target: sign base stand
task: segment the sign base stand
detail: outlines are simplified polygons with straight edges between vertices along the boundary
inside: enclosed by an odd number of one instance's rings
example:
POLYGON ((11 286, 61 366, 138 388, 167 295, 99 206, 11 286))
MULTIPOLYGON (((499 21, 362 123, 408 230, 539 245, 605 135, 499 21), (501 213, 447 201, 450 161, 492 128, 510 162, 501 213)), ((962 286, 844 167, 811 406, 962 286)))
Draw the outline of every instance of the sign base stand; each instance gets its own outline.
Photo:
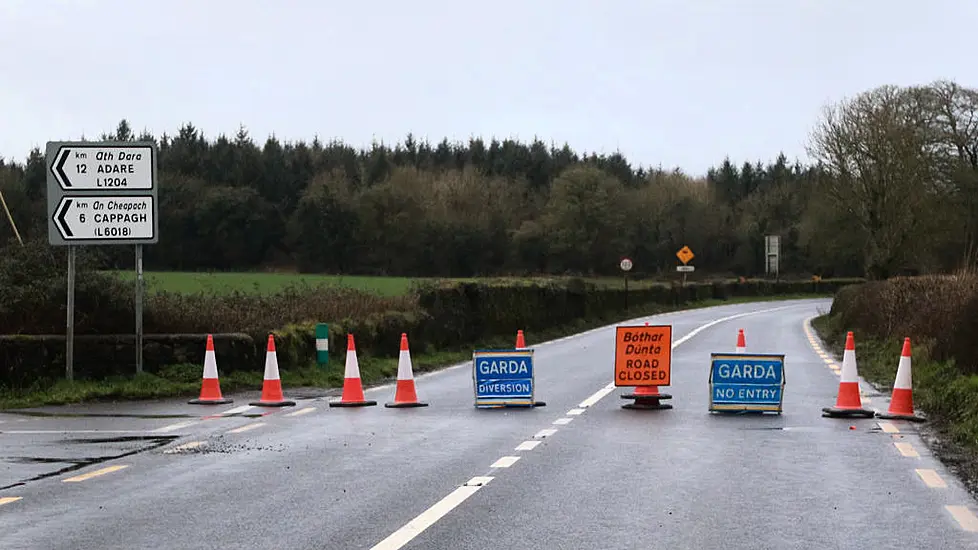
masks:
POLYGON ((513 404, 487 405, 476 405, 476 408, 483 409, 491 409, 514 408, 530 408, 543 407, 547 405, 546 402, 540 401, 536 401, 530 404, 513 404))
POLYGON ((674 405, 661 403, 662 400, 672 399, 672 395, 658 392, 658 388, 654 386, 647 388, 645 387, 636 387, 634 393, 619 395, 623 399, 633 399, 633 403, 622 405, 622 409, 639 410, 663 410, 672 409, 674 405))
POLYGON ((833 407, 822 408, 823 417, 838 418, 872 418, 876 415, 875 411, 864 409, 846 409, 833 407))

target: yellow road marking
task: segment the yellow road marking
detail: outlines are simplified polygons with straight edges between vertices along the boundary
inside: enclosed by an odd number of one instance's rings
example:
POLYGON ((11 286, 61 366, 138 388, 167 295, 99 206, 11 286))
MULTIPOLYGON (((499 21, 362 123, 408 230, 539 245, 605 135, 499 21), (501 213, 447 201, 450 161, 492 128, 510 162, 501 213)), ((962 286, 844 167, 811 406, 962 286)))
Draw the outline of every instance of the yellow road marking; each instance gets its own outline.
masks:
POLYGON ((172 454, 177 453, 188 450, 198 448, 206 442, 200 441, 192 441, 194 442, 189 442, 164 451, 164 454, 172 454))
POLYGON ((249 424, 229 431, 228 433, 240 433, 254 429, 259 427, 265 425, 264 423, 260 422, 249 424))
POLYGON ((919 455, 910 443, 902 442, 894 442, 895 447, 899 450, 902 455, 906 457, 919 457, 919 455))
POLYGON ((63 482, 79 482, 83 481, 127 468, 129 465, 114 465, 70 478, 64 479, 63 482))
POLYGON ((307 407, 287 414, 284 416, 290 417, 294 417, 313 412, 315 410, 315 407, 307 407))
POLYGON ((947 486, 946 482, 937 474, 935 470, 929 469, 915 469, 916 472, 928 487, 933 488, 946 488, 947 486))
POLYGON ((878 423, 878 424, 882 430, 886 433, 899 433, 899 429, 890 422, 882 421, 878 423))
POLYGON ((3 497, 1 498, 0 499, 0 505, 3 505, 18 501, 22 499, 22 497, 3 497))
POLYGON ((822 358, 827 365, 832 365, 834 362, 834 360, 830 358, 826 357, 822 358))
POLYGON ((978 531, 978 519, 966 506, 958 505, 947 505, 945 507, 964 530, 974 532, 978 531))

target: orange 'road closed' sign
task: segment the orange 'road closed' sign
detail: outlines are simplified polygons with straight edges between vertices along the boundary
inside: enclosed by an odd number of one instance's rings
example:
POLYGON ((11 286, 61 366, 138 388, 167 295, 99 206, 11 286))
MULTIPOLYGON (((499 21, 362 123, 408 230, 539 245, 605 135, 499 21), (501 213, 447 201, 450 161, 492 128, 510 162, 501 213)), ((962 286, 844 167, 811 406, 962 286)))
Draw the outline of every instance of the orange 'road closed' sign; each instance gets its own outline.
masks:
POLYGON ((672 325, 660 326, 616 326, 615 367, 615 386, 669 386, 671 377, 672 325))

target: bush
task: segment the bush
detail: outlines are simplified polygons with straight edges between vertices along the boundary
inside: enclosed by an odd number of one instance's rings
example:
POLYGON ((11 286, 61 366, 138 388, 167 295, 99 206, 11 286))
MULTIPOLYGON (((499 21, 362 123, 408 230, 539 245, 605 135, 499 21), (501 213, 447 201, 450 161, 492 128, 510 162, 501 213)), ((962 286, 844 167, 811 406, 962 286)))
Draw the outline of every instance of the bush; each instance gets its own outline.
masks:
POLYGON ((973 345, 978 339, 978 276, 963 274, 958 275, 903 277, 851 286, 838 292, 830 313, 839 325, 863 332, 867 337, 879 340, 902 340, 906 336, 916 341, 932 342, 931 354, 935 361, 954 360, 959 370, 964 373, 978 373, 978 349, 973 345))
MULTIPOLYGON (((761 281, 694 283, 685 286, 656 284, 628 290, 600 286, 580 278, 539 282, 489 279, 482 282, 443 282, 417 286, 413 293, 399 297, 382 297, 348 288, 297 285, 272 295, 198 293, 190 295, 166 293, 148 295, 144 306, 144 369, 154 373, 164 366, 181 363, 202 364, 207 333, 215 333, 220 372, 262 369, 268 333, 274 333, 280 368, 307 366, 315 356, 315 323, 329 323, 329 348, 332 361, 342 361, 346 351, 346 334, 354 334, 358 353, 381 357, 397 357, 401 333, 408 333, 414 353, 468 349, 473 343, 497 337, 514 337, 518 329, 540 333, 560 325, 620 319, 626 308, 636 310, 653 306, 669 307, 716 298, 821 292, 858 281, 780 282, 761 281)), ((0 385, 22 387, 40 380, 58 379, 64 376, 65 252, 41 243, 18 249, 0 261, 0 332, 15 336, 0 337, 0 385)), ((74 373, 79 380, 135 372, 134 299, 132 285, 90 269, 85 261, 80 261, 76 286, 76 331, 74 373)))

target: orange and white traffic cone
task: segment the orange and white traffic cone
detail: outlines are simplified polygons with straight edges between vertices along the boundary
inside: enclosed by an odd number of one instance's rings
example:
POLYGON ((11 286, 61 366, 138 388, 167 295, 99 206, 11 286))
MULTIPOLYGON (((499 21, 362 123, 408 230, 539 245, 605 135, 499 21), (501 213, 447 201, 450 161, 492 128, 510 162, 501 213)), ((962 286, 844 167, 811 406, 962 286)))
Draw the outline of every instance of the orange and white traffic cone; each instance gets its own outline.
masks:
POLYGON ((744 331, 743 329, 739 329, 738 333, 736 349, 735 353, 741 354, 746 353, 746 341, 744 331))
POLYGON ((278 366, 277 357, 273 335, 269 334, 267 346, 264 376, 262 392, 260 400, 249 404, 253 406, 279 407, 288 406, 294 406, 296 402, 284 399, 278 366))
POLYGON ((340 401, 333 401, 329 402, 329 407, 345 407, 374 406, 378 402, 371 400, 366 400, 361 379, 353 334, 348 334, 348 342, 344 378, 344 384, 340 401))
POLYGON ((199 398, 190 400, 189 404, 224 404, 233 403, 232 399, 223 397, 220 387, 217 369, 213 338, 211 334, 207 334, 201 390, 199 398))
MULTIPOLYGON (((635 409, 639 410, 660 409, 672 409, 673 405, 661 403, 660 400, 672 399, 672 395, 659 392, 658 386, 636 386, 633 393, 619 395, 623 399, 631 399, 635 402, 622 405, 622 409, 635 409)), ((649 322, 645 322, 645 326, 649 326, 649 322)))
POLYGON ((525 340, 523 329, 519 329, 517 333, 515 348, 518 349, 525 349, 527 348, 525 340))
POLYGON ((911 350, 910 338, 905 338, 888 409, 887 413, 877 413, 877 417, 884 419, 904 420, 922 422, 923 418, 915 414, 912 395, 911 350))
POLYGON ((847 335, 836 406, 822 409, 824 417, 845 418, 860 417, 871 418, 875 416, 875 412, 862 407, 859 384, 859 378, 856 358, 853 332, 849 331, 847 335))
POLYGON ((416 390, 407 336, 404 332, 401 337, 395 397, 393 402, 386 403, 384 407, 393 408, 420 407, 428 406, 428 403, 419 401, 416 390))

